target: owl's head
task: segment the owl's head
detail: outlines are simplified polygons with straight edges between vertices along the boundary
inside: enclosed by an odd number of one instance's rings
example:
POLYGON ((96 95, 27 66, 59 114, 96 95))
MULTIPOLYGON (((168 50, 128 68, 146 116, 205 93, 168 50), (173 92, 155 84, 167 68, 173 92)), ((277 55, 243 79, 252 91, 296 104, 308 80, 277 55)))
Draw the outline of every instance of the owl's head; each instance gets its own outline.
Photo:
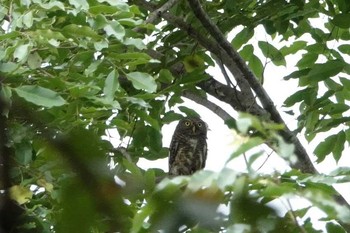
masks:
POLYGON ((180 132, 187 135, 194 136, 202 135, 206 136, 207 134, 207 124, 199 118, 197 117, 193 117, 189 118, 185 118, 181 120, 180 121, 177 126, 176 128, 176 132, 180 132))

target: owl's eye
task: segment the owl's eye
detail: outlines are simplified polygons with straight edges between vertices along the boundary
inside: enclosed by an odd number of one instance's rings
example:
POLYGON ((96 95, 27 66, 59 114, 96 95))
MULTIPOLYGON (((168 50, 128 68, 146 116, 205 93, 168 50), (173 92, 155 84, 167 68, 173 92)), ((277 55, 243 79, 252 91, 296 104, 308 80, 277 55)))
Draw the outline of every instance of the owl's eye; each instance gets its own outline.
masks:
POLYGON ((197 123, 198 127, 202 127, 202 123, 198 123, 198 125, 197 123))
POLYGON ((188 121, 186 121, 185 124, 185 126, 190 126, 191 123, 188 121))

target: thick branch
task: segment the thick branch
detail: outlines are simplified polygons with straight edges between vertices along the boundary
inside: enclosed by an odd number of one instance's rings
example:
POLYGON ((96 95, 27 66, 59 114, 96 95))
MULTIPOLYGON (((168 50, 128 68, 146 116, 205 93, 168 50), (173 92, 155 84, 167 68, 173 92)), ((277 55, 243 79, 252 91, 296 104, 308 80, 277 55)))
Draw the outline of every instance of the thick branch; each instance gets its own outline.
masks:
POLYGON ((295 153, 300 161, 294 166, 304 172, 311 173, 317 173, 305 149, 300 142, 296 137, 288 128, 284 122, 278 111, 275 107, 273 102, 262 86, 258 81, 258 80, 250 70, 243 59, 239 55, 233 48, 229 42, 226 39, 223 34, 217 26, 213 23, 209 17, 205 12, 200 4, 199 0, 188 0, 194 14, 199 19, 203 26, 223 49, 226 51, 230 58, 237 66, 244 76, 249 83, 251 87, 257 95, 265 110, 266 110, 271 114, 271 118, 274 122, 281 123, 285 125, 285 129, 281 131, 281 135, 285 140, 294 144, 295 146, 295 153))
POLYGON ((163 13, 167 11, 178 2, 180 1, 178 0, 169 0, 159 8, 150 13, 145 21, 145 23, 152 23, 156 21, 163 13))
POLYGON ((216 114, 223 120, 225 121, 234 120, 229 113, 228 113, 222 108, 214 103, 210 101, 206 98, 204 98, 189 91, 185 91, 183 94, 183 96, 199 104, 204 106, 216 114))

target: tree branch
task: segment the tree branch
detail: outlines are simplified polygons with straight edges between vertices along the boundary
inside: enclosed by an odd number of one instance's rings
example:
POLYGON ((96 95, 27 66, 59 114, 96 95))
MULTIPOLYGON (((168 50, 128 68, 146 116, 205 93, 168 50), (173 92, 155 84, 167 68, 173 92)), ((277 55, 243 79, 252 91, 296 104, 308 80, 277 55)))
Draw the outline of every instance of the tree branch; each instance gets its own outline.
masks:
POLYGON ((183 96, 199 104, 204 106, 216 114, 223 120, 225 121, 234 120, 229 113, 228 113, 222 108, 214 103, 210 101, 206 98, 204 98, 189 91, 185 91, 184 93, 183 91, 183 96))
MULTIPOLYGON (((249 83, 251 87, 257 95, 264 109, 271 114, 271 120, 277 123, 281 123, 285 126, 284 130, 280 132, 281 136, 288 142, 295 144, 295 153, 299 160, 295 167, 306 173, 317 173, 305 149, 297 138, 289 129, 284 122, 278 111, 275 107, 273 102, 262 86, 258 81, 258 80, 250 70, 245 62, 226 39, 218 27, 213 23, 209 17, 205 12, 200 4, 199 0, 187 0, 193 12, 205 28, 216 41, 220 47, 222 47, 232 61, 236 64, 239 69, 243 74, 245 78, 249 83)), ((226 61, 223 58, 222 61, 226 61)))

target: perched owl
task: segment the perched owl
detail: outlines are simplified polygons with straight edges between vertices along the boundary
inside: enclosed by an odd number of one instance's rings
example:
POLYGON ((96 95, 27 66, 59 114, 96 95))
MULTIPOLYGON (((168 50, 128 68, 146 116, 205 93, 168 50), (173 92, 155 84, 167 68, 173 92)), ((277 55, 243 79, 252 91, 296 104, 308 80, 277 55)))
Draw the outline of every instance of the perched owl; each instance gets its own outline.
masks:
POLYGON ((204 168, 206 160, 207 154, 207 145, 206 141, 207 135, 207 127, 206 123, 199 118, 195 117, 191 118, 185 118, 181 120, 178 124, 176 128, 170 145, 169 164, 169 176, 184 175, 188 175, 192 174, 196 171, 204 168))

